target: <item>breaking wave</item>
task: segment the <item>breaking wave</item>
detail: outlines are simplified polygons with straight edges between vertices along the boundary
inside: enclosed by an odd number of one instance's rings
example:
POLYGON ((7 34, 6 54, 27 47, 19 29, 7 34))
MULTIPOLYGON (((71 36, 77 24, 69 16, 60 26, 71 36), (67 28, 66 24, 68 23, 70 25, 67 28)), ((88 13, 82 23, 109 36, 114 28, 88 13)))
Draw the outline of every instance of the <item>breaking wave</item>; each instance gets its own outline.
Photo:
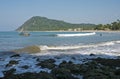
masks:
POLYGON ((109 42, 104 42, 95 44, 81 45, 74 45, 66 46, 68 45, 58 46, 54 46, 40 45, 35 45, 26 47, 19 49, 13 50, 14 52, 18 52, 18 53, 22 52, 31 53, 37 53, 43 51, 50 51, 48 50, 55 51, 61 51, 70 50, 83 49, 87 49, 85 50, 89 49, 93 48, 91 49, 96 49, 100 47, 103 47, 103 51, 104 49, 105 51, 108 46, 110 49, 110 51, 112 46, 113 47, 117 45, 118 45, 119 48, 120 42, 120 41, 111 41, 109 42), (110 45, 111 47, 109 47, 110 45))
POLYGON ((45 45, 43 46, 39 46, 40 50, 70 50, 74 49, 87 48, 95 47, 106 46, 111 46, 115 44, 120 44, 120 41, 109 41, 111 42, 106 42, 95 44, 84 45, 80 45, 66 46, 49 46, 45 45))
POLYGON ((57 34, 58 37, 67 37, 80 36, 86 36, 95 35, 97 33, 93 32, 91 33, 83 33, 71 34, 57 34))

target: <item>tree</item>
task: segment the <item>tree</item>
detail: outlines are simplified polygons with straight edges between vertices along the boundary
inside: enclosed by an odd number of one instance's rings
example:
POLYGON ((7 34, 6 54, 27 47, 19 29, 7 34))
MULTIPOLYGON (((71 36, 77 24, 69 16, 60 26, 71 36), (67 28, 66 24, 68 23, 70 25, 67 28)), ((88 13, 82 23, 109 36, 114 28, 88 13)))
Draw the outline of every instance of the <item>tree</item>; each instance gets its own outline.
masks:
POLYGON ((95 28, 95 30, 120 30, 120 20, 118 19, 117 21, 113 22, 111 24, 101 25, 103 24, 98 24, 95 28))

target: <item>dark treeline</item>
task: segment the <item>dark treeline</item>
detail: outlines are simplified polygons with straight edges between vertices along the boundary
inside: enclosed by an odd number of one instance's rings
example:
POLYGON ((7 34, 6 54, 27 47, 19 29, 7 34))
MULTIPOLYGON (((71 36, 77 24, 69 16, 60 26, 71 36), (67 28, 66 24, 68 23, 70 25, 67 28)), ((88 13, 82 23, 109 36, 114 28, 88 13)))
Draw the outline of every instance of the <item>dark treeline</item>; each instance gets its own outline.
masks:
POLYGON ((100 24, 96 25, 95 30, 120 30, 120 20, 118 19, 117 21, 113 22, 110 24, 104 24, 106 25, 100 24))

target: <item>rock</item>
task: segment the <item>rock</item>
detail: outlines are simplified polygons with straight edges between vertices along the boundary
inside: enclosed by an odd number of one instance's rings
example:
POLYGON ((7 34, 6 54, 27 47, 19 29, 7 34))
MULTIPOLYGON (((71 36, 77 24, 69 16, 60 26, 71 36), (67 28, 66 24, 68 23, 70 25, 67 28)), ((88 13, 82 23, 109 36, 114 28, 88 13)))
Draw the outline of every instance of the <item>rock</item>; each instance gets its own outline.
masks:
POLYGON ((92 69, 94 70, 89 70, 85 73, 84 78, 85 79, 108 79, 110 78, 106 75, 102 74, 103 71, 100 69, 92 69))
POLYGON ((12 65, 17 65, 19 62, 20 61, 12 60, 10 61, 9 62, 6 66, 7 67, 14 66, 12 65))
POLYGON ((93 60, 96 61, 96 62, 106 66, 115 67, 120 67, 120 59, 106 59, 102 58, 98 58, 93 60))
MULTIPOLYGON (((96 58, 98 59, 93 59, 92 61, 81 64, 75 64, 71 61, 68 62, 64 61, 57 66, 53 63, 57 62, 53 59, 49 59, 41 61, 38 59, 36 59, 39 63, 36 65, 41 67, 43 68, 47 68, 51 69, 51 72, 50 73, 44 72, 42 71, 38 73, 34 72, 35 73, 31 72, 28 72, 20 74, 15 74, 13 73, 17 70, 13 69, 6 71, 3 72, 5 76, 3 79, 78 79, 78 77, 81 77, 81 74, 83 79, 120 79, 120 69, 116 69, 116 66, 120 67, 114 63, 115 64, 108 66, 107 64, 103 64, 108 61, 108 63, 110 63, 114 60, 118 63, 119 60, 114 59, 108 59, 96 58)), ((8 63, 7 67, 10 66, 18 64, 18 61, 12 60, 8 63)), ((26 65, 22 66, 21 68, 27 69, 30 67, 26 65)))
POLYGON ((10 56, 11 58, 14 57, 20 57, 20 54, 17 54, 10 56))
POLYGON ((84 65, 80 65, 79 69, 79 73, 78 74, 82 73, 80 74, 82 74, 88 71, 88 66, 84 65))
POLYGON ((75 79, 72 75, 69 69, 63 68, 54 68, 51 73, 57 78, 55 79, 75 79))
POLYGON ((53 77, 53 75, 45 72, 41 72, 40 74, 39 72, 40 78, 41 79, 55 79, 57 78, 53 77))
POLYGON ((69 61, 68 64, 73 64, 73 62, 71 61, 69 61))
POLYGON ((12 69, 5 71, 3 71, 4 75, 4 78, 2 79, 12 79, 14 78, 10 78, 15 74, 13 73, 17 70, 13 68, 12 69))
POLYGON ((36 61, 40 62, 40 59, 38 58, 37 57, 36 61))
POLYGON ((54 57, 57 59, 61 59, 61 57, 57 56, 54 57))
POLYGON ((51 74, 44 72, 37 73, 25 72, 27 73, 17 74, 6 75, 3 79, 55 79, 51 74))
POLYGON ((64 68, 70 70, 71 73, 74 74, 79 74, 83 73, 81 67, 81 65, 79 64, 74 64, 70 61, 67 63, 66 61, 62 61, 64 62, 60 63, 59 68, 64 68))
POLYGON ((90 61, 92 62, 88 62, 84 64, 86 65, 88 69, 94 69, 98 68, 98 63, 95 61, 90 61))
POLYGON ((96 55, 91 53, 90 56, 94 56, 96 55))
POLYGON ((93 74, 89 74, 83 77, 83 79, 110 79, 108 77, 102 74, 98 73, 93 73, 95 74, 91 73, 93 74))
POLYGON ((54 63, 56 61, 53 59, 49 59, 44 61, 45 62, 48 63, 46 62, 50 63, 54 63))
POLYGON ((65 61, 63 61, 63 62, 59 64, 59 68, 68 68, 69 66, 69 64, 65 61))
POLYGON ((56 65, 54 64, 55 60, 53 59, 50 59, 42 61, 39 63, 35 65, 40 66, 43 68, 53 69, 56 65))
MULTIPOLYGON (((111 66, 103 65, 99 65, 101 64, 95 61, 91 61, 93 62, 88 62, 82 65, 83 68, 87 68, 86 69, 86 70, 84 73, 83 71, 84 79, 120 79, 120 75, 119 77, 116 73, 118 73, 114 70, 116 70, 115 67, 111 66), (86 66, 87 67, 85 67, 85 66, 86 66)), ((101 59, 100 57, 99 59, 101 59)), ((83 69, 82 68, 82 70, 83 70, 83 69)), ((118 72, 119 74, 119 71, 118 72)))
POLYGON ((43 72, 39 73, 33 73, 27 72, 29 73, 25 73, 18 75, 22 77, 21 79, 53 79, 51 75, 47 73, 43 72))
POLYGON ((119 75, 120 77, 120 69, 116 69, 118 70, 115 70, 115 75, 119 75))
POLYGON ((76 60, 76 58, 75 57, 71 57, 71 59, 76 60))
POLYGON ((30 67, 26 65, 25 65, 20 68, 28 69, 30 67))

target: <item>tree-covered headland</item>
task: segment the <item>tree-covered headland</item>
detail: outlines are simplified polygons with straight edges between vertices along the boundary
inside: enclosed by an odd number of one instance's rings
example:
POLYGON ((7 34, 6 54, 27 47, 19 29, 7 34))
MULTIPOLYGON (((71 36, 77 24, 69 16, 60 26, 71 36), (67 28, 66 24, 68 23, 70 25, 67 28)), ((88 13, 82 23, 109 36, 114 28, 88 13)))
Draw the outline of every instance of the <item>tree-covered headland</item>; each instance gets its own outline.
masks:
POLYGON ((28 20, 18 28, 17 27, 16 31, 22 31, 20 30, 27 31, 75 31, 90 30, 120 30, 120 20, 115 21, 117 22, 112 22, 111 24, 107 24, 103 25, 104 24, 99 24, 97 25, 88 23, 86 24, 87 23, 78 24, 74 24, 58 20, 49 19, 45 17, 38 16, 34 16, 28 20))

